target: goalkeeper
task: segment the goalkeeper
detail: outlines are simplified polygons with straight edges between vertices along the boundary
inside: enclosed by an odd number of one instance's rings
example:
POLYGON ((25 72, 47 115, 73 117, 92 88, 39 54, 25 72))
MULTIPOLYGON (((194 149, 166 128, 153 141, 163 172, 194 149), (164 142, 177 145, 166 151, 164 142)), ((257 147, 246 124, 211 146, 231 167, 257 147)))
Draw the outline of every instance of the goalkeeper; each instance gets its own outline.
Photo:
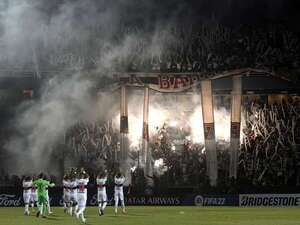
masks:
POLYGON ((47 208, 47 190, 45 190, 49 187, 52 187, 56 185, 53 183, 51 183, 45 179, 45 177, 43 173, 42 173, 38 176, 38 180, 35 180, 33 183, 37 186, 38 202, 38 211, 36 215, 38 218, 41 214, 43 217, 47 217, 45 215, 45 212, 47 208))

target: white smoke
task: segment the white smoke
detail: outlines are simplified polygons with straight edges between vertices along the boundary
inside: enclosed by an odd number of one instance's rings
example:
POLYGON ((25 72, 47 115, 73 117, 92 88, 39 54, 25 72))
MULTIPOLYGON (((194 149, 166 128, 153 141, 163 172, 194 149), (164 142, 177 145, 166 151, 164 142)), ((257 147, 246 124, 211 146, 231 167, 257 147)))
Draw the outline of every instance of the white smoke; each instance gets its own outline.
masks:
POLYGON ((93 99, 89 93, 92 86, 92 82, 82 79, 79 75, 75 75, 71 78, 63 79, 56 77, 48 81, 44 88, 41 98, 24 104, 19 107, 20 112, 17 117, 12 123, 20 133, 10 139, 6 146, 14 155, 15 164, 19 166, 11 170, 16 172, 35 171, 48 167, 49 158, 54 150, 53 147, 59 142, 63 142, 65 131, 78 121, 85 119, 91 114, 93 99))
MULTIPOLYGON (((93 121, 102 116, 112 112, 119 104, 119 100, 107 95, 102 96, 98 101, 93 98, 91 92, 98 84, 85 78, 86 74, 81 72, 86 64, 92 64, 97 74, 104 74, 109 70, 114 70, 113 65, 117 59, 126 59, 132 57, 132 52, 136 58, 150 59, 140 54, 139 46, 146 47, 144 54, 151 55, 161 55, 170 43, 178 41, 175 33, 171 33, 170 28, 174 18, 178 18, 177 13, 182 13, 185 3, 181 3, 178 7, 174 5, 171 14, 171 19, 164 14, 170 11, 161 8, 159 4, 153 4, 149 1, 139 1, 69 0, 65 1, 53 0, 9 0, 7 5, 0 12, 0 33, 0 62, 1 68, 20 69, 27 71, 35 70, 37 74, 44 71, 57 71, 57 77, 52 78, 40 89, 41 97, 25 103, 18 107, 16 118, 11 122, 18 132, 7 142, 6 147, 12 155, 7 164, 15 163, 15 168, 7 167, 16 172, 34 171, 51 167, 49 156, 55 151, 54 147, 63 137, 66 130, 81 120, 93 121), (134 28, 128 32, 122 32, 127 24, 144 28, 147 32, 136 32, 134 28), (78 71, 68 76, 62 76, 65 70, 78 71), (148 20, 147 15, 153 16, 156 20, 148 20), (162 22, 156 14, 166 18, 162 22)), ((161 127, 166 120, 174 117, 173 113, 176 109, 172 111, 153 101, 150 105, 150 133, 154 133, 157 127, 161 127)), ((137 146, 142 132, 142 115, 141 108, 129 108, 129 126, 132 143, 137 146)), ((203 133, 201 125, 201 117, 196 106, 196 111, 192 120, 193 131, 194 142, 203 141, 203 133)), ((142 97, 136 104, 142 105, 142 97)), ((181 107, 178 100, 177 107, 181 107)))
MULTIPOLYGON (((204 144, 204 133, 201 100, 200 95, 195 93, 186 95, 168 94, 159 94, 151 91, 149 103, 149 131, 150 137, 157 135, 158 129, 162 128, 164 124, 180 130, 182 129, 186 129, 190 131, 190 136, 185 137, 195 144, 204 144)), ((129 95, 128 106, 128 114, 129 132, 128 136, 130 140, 130 149, 141 149, 143 122, 143 91, 132 91, 131 95, 129 95)), ((230 112, 224 107, 220 107, 214 106, 214 112, 215 130, 216 142, 229 143, 230 139, 230 112)), ((119 114, 114 117, 114 123, 116 127, 119 127, 119 114)))
MULTIPOLYGON (((90 92, 98 85, 91 80, 83 78, 88 75, 81 72, 85 64, 92 63, 95 70, 100 75, 113 68, 113 64, 117 58, 126 58, 135 50, 137 41, 144 39, 146 35, 140 35, 136 33, 122 33, 125 12, 125 8, 135 10, 135 6, 120 0, 113 3, 91 0, 81 1, 77 0, 73 1, 20 0, 9 0, 5 6, 1 8, 0 15, 1 19, 0 24, 2 33, 0 33, 0 62, 1 68, 35 71, 39 76, 42 71, 58 71, 55 77, 46 82, 40 90, 41 97, 24 103, 18 107, 16 116, 11 123, 16 129, 17 133, 9 139, 5 146, 11 156, 6 163, 11 172, 21 173, 47 169, 55 170, 50 158, 56 150, 56 144, 63 141, 64 135, 67 130, 79 121, 94 121, 102 116, 106 116, 118 107, 120 101, 103 93, 96 101, 90 92), (78 71, 64 77, 64 70, 78 71), (11 167, 12 163, 17 166, 11 167)), ((133 23, 144 17, 140 13, 137 17, 134 13, 126 17, 128 21, 132 20, 133 23)))

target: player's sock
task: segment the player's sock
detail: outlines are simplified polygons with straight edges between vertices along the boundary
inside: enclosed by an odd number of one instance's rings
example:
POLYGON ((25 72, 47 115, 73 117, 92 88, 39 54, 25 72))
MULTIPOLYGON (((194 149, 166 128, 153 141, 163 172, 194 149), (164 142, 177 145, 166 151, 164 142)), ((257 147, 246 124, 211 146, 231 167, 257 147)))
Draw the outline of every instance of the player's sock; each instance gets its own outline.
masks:
POLYGON ((83 213, 81 213, 80 216, 81 221, 84 223, 86 222, 86 218, 85 220, 83 213))
POLYGON ((37 204, 38 211, 42 212, 41 211, 42 205, 41 204, 37 204))
POLYGON ((38 209, 38 203, 36 202, 31 202, 31 204, 30 204, 32 212, 35 213, 35 205, 36 205, 38 209))
POLYGON ((27 204, 25 204, 25 209, 24 213, 25 215, 29 215, 29 205, 27 204))
POLYGON ((124 200, 121 200, 122 210, 124 214, 126 212, 125 207, 125 205, 124 200))
POLYGON ((78 204, 76 204, 74 208, 74 209, 75 214, 78 210, 78 204))
POLYGON ((71 206, 70 205, 69 213, 72 217, 73 210, 73 207, 71 206))
POLYGON ((102 204, 100 202, 98 205, 98 212, 101 217, 102 214, 101 210, 102 208, 102 204))
POLYGON ((49 214, 53 213, 51 211, 50 202, 47 203, 47 208, 48 214, 49 214))
POLYGON ((68 212, 67 211, 67 203, 65 201, 63 204, 64 213, 68 212))
POLYGON ((77 219, 79 219, 79 217, 80 211, 79 213, 80 209, 79 207, 79 210, 75 211, 74 213, 77 219))
POLYGON ((118 204, 119 200, 120 199, 116 198, 115 203, 115 213, 117 213, 118 204))
POLYGON ((107 204, 107 202, 105 201, 102 206, 102 210, 104 210, 106 208, 107 204))
POLYGON ((38 215, 43 215, 43 207, 44 209, 43 204, 40 204, 38 213, 40 214, 38 215))
POLYGON ((70 208, 71 204, 69 202, 65 205, 67 206, 66 211, 66 213, 70 213, 70 208))
POLYGON ((43 205, 42 216, 45 217, 46 217, 46 211, 48 213, 47 203, 44 203, 43 205))
POLYGON ((85 207, 79 207, 78 212, 76 212, 80 215, 83 214, 83 213, 85 209, 85 207))

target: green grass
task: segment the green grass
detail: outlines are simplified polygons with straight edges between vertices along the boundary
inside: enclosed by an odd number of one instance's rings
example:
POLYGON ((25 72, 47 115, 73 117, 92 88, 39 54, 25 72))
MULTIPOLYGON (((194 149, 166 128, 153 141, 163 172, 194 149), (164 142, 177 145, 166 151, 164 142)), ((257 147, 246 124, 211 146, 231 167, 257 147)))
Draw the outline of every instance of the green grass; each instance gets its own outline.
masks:
MULTIPOLYGON (((85 214, 87 219, 87 224, 92 225, 96 224, 119 225, 204 225, 300 225, 300 209, 294 208, 249 208, 227 207, 148 207, 139 206, 135 207, 127 207, 128 213, 124 215, 122 214, 114 215, 112 207, 107 207, 104 216, 100 217, 98 216, 96 207, 88 207, 85 214)), ((64 214, 62 208, 52 208, 54 214, 45 219, 41 218, 36 218, 34 214, 27 216, 23 216, 23 208, 0 208, 0 225, 71 225, 81 224, 76 219, 64 214)))

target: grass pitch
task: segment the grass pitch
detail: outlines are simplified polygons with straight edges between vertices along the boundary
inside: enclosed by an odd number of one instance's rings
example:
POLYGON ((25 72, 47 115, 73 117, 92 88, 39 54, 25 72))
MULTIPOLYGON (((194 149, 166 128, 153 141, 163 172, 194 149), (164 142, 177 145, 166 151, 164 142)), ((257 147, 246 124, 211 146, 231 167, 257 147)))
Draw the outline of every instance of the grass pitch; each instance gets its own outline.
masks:
MULTIPOLYGON (((108 206, 105 211, 105 215, 101 217, 98 216, 98 212, 96 207, 88 207, 85 213, 88 225, 100 224, 117 225, 300 225, 300 209, 294 208, 249 208, 227 207, 148 207, 139 206, 135 207, 127 207, 127 214, 122 214, 114 215, 113 208, 108 206)), ((72 225, 81 223, 73 217, 63 213, 62 208, 52 208, 53 214, 46 218, 36 218, 35 213, 28 216, 23 216, 23 208, 0 208, 0 225, 72 225)))

